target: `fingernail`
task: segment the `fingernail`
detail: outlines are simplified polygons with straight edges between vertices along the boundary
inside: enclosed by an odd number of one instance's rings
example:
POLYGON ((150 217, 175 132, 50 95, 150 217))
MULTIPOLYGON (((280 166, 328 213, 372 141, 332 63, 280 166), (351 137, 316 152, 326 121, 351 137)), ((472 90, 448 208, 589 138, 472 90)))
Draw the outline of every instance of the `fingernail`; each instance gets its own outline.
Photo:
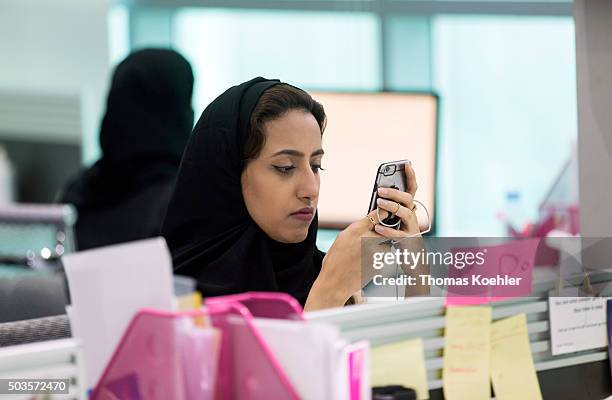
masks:
POLYGON ((391 202, 384 199, 379 198, 378 200, 377 198, 377 204, 380 206, 389 206, 391 202))
POLYGON ((389 191, 385 188, 381 188, 383 187, 379 188, 378 189, 378 193, 381 195, 386 195, 388 192, 389 191))
POLYGON ((376 229, 374 230, 378 232, 382 231, 382 226, 378 225, 375 225, 374 229, 376 229))

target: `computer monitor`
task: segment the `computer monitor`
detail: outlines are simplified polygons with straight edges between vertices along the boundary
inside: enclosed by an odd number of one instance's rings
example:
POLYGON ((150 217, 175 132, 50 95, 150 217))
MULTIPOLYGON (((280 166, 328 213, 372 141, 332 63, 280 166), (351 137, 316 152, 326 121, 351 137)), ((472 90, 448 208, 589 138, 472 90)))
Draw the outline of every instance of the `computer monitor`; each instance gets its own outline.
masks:
MULTIPOLYGON (((433 223, 435 204, 435 197, 438 97, 431 93, 386 92, 374 93, 345 93, 311 92, 312 96, 324 106, 328 119, 327 127, 323 135, 323 146, 325 153, 322 165, 325 170, 321 174, 321 186, 318 210, 320 228, 342 228, 367 214, 377 167, 384 162, 406 159, 410 159, 417 175, 418 187, 416 198, 427 206, 433 223)), ((427 227, 427 217, 422 207, 417 207, 417 214, 422 230, 427 227)))

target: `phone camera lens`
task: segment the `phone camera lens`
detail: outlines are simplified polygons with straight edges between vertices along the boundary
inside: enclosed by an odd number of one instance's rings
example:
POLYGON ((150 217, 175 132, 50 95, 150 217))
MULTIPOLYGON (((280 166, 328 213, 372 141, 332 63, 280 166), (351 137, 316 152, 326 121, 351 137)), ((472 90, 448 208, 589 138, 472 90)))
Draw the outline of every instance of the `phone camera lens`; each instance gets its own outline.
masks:
POLYGON ((385 176, 390 176, 394 174, 396 170, 396 169, 395 165, 391 164, 393 165, 386 165, 382 170, 382 174, 385 176))

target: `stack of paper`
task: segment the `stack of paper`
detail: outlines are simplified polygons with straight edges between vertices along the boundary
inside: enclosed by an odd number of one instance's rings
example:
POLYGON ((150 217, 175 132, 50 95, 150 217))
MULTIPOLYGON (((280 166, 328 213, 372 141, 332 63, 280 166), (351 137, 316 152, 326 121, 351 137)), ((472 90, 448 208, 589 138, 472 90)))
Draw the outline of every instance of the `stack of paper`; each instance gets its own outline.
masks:
POLYGON ((211 327, 203 328, 197 325, 193 319, 185 317, 181 322, 177 330, 177 339, 179 342, 179 347, 183 379, 183 384, 185 392, 185 400, 213 400, 215 395, 218 362, 220 352, 221 334, 219 330, 211 327))

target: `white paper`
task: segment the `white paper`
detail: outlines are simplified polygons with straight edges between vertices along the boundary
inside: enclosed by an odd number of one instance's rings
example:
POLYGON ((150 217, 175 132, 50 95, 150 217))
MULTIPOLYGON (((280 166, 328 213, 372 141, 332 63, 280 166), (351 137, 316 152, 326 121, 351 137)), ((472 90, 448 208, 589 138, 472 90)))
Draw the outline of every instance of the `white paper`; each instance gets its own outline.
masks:
POLYGON ((593 349, 605 347, 607 343, 606 312, 606 298, 594 297, 549 297, 549 308, 552 354, 557 355, 593 349))
POLYGON ((96 384, 133 316, 142 308, 150 308, 172 311, 173 286, 172 281, 172 263, 164 238, 149 239, 75 253, 64 256, 62 260, 69 284, 71 299, 71 325, 73 337, 80 339, 83 347, 86 387, 91 388, 96 384))
POLYGON ((295 321, 255 318, 254 323, 284 370, 302 399, 307 400, 340 400, 335 395, 334 382, 336 359, 339 355, 338 348, 348 344, 340 338, 338 329, 330 325, 301 321, 295 321))
POLYGON ((220 346, 220 332, 217 328, 196 326, 193 319, 183 318, 177 330, 177 340, 179 344, 184 390, 184 400, 213 400, 214 396, 220 346))
POLYGON ((350 387, 348 383, 350 374, 349 369, 349 364, 347 348, 347 343, 344 341, 338 341, 335 346, 334 352, 335 363, 333 366, 335 374, 334 382, 332 382, 332 399, 350 399, 350 387))

